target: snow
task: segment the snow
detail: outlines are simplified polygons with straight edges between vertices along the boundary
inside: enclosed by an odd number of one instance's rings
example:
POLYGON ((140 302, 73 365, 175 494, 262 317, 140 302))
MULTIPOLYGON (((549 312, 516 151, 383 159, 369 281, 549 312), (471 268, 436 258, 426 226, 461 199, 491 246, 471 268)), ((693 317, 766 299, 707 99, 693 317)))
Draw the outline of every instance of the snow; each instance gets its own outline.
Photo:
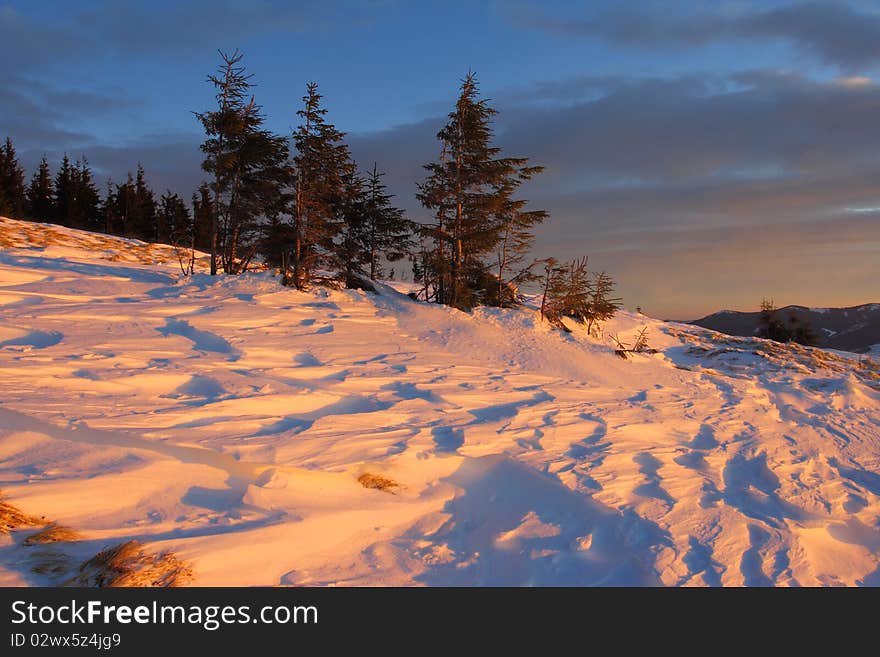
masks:
MULTIPOLYGON (((531 308, 462 312, 416 302, 386 285, 376 295, 358 291, 297 291, 282 287, 269 273, 213 278, 203 272, 183 279, 172 248, 0 218, 0 479, 4 493, 17 508, 74 527, 85 538, 62 548, 81 558, 130 537, 191 562, 196 585, 880 585, 880 364, 854 355, 730 336, 623 312, 605 326, 603 339, 551 330, 531 308), (629 343, 644 325, 655 353, 616 357, 610 335, 629 343), (389 492, 360 485, 364 473, 385 477, 400 485, 389 492)), ((28 551, 19 532, 0 538, 0 583, 39 585, 53 581, 28 569, 28 551)))

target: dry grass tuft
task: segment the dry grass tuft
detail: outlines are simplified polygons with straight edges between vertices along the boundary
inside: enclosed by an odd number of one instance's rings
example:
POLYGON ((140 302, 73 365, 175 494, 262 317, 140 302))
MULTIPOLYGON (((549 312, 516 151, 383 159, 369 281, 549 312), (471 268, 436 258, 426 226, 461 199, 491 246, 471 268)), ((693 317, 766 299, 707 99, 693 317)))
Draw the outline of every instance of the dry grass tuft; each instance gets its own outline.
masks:
POLYGON ((100 587, 172 587, 184 585, 192 579, 191 567, 169 552, 152 554, 144 550, 142 544, 134 540, 129 540, 100 552, 80 566, 78 574, 64 584, 71 586, 100 587))
POLYGON ((379 490, 393 494, 400 488, 400 484, 388 478, 376 474, 368 473, 364 473, 358 477, 358 482, 366 488, 379 490))
POLYGON ((69 573, 71 569, 71 560, 69 556, 58 550, 50 547, 46 549, 39 549, 29 554, 31 565, 31 571, 37 574, 49 576, 53 578, 59 578, 69 573))
POLYGON ((41 524, 41 519, 24 513, 16 507, 4 501, 0 492, 0 534, 8 534, 12 531, 25 527, 35 526, 41 524))
POLYGON ((78 532, 69 527, 52 522, 41 530, 24 538, 23 544, 27 546, 80 540, 81 536, 78 532))

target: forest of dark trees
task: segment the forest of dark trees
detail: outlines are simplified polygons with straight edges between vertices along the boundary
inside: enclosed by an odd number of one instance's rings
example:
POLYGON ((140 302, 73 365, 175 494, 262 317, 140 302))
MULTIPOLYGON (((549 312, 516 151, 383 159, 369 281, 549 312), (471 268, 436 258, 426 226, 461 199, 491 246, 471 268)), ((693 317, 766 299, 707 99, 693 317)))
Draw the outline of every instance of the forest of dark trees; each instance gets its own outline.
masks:
POLYGON ((498 112, 480 97, 477 79, 470 71, 461 83, 458 99, 438 135, 438 160, 425 165, 426 175, 415 196, 432 218, 419 224, 394 205, 378 163, 362 172, 352 158, 344 133, 328 122, 317 83, 309 83, 297 113, 298 125, 289 137, 268 131, 240 50, 229 54, 221 52, 218 70, 207 78, 215 91, 215 106, 194 115, 205 132, 203 168, 206 178, 188 201, 169 190, 159 196, 150 186, 142 163, 123 181, 108 180, 101 191, 86 157, 73 161, 65 154, 53 172, 45 156, 28 182, 9 136, 0 150, 0 215, 162 243, 210 254, 210 274, 235 275, 261 265, 275 270, 284 284, 302 290, 321 285, 370 289, 372 281, 386 278, 388 264, 408 259, 419 290, 410 296, 466 310, 482 305, 510 307, 523 301, 522 290, 530 286, 540 292, 542 318, 562 328, 561 317, 570 317, 586 325, 588 332, 620 308, 620 300, 613 297, 614 281, 604 272, 589 272, 586 257, 562 265, 552 258, 539 260, 530 256, 536 227, 550 218, 546 210, 530 209, 528 200, 517 195, 522 185, 544 170, 524 157, 506 157, 494 142, 493 119, 498 112))

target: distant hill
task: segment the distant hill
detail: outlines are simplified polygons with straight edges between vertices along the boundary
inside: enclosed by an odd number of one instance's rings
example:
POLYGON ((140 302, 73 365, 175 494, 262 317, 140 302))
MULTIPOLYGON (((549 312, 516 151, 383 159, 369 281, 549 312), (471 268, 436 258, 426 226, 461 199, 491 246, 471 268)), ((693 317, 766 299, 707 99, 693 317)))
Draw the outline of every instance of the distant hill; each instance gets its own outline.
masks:
MULTIPOLYGON (((778 317, 787 322, 790 316, 796 318, 798 322, 810 324, 819 339, 818 346, 860 353, 868 352, 873 345, 880 345, 880 303, 871 303, 847 308, 811 308, 793 305, 778 309, 778 317)), ((689 323, 731 335, 740 336, 752 336, 757 333, 760 322, 760 312, 744 312, 723 310, 689 323)))

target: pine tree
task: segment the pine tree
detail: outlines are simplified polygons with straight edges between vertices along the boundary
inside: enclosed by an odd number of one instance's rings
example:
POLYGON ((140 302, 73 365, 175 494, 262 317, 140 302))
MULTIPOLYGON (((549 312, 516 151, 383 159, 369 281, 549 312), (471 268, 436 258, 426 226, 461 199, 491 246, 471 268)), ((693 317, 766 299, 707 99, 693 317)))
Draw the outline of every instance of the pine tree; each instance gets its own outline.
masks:
POLYGON ((218 75, 209 75, 207 79, 216 89, 217 110, 195 114, 206 132, 207 138, 200 148, 206 156, 201 168, 214 176, 210 186, 213 193, 210 239, 210 275, 217 275, 218 244, 220 229, 221 199, 230 197, 235 178, 237 141, 244 129, 244 116, 247 106, 251 75, 245 73, 244 67, 239 65, 244 56, 237 48, 231 55, 220 51, 222 62, 218 68, 218 75))
POLYGON ((76 180, 77 172, 70 162, 68 155, 65 153, 55 179, 54 190, 54 204, 56 219, 62 225, 69 227, 74 227, 76 218, 76 180))
POLYGON ((545 259, 544 274, 542 278, 542 297, 540 309, 541 319, 567 331, 561 320, 565 316, 586 324, 588 333, 592 335, 598 324, 611 318, 621 307, 620 299, 611 296, 614 288, 614 282, 606 272, 600 272, 591 278, 587 265, 588 261, 587 256, 570 261, 566 266, 559 266, 554 258, 545 259))
POLYGON ((542 278, 541 291, 540 318, 542 322, 546 319, 549 319, 549 311, 550 290, 555 278, 560 272, 558 266, 558 262, 555 258, 551 257, 544 260, 544 269, 542 278))
POLYGON ((587 267, 587 257, 571 260, 566 266, 558 267, 549 285, 548 298, 548 315, 552 322, 561 326, 561 317, 568 317, 585 323, 591 311, 591 302, 594 291, 587 267))
POLYGON ((213 176, 211 187, 213 194, 210 249, 212 275, 216 275, 219 255, 225 273, 237 273, 245 269, 256 250, 256 244, 243 244, 259 230, 258 220, 276 212, 284 183, 289 179, 287 140, 263 129, 264 118, 250 91, 253 85, 240 62, 244 55, 236 49, 231 55, 221 52, 222 61, 217 74, 207 78, 216 88, 217 110, 196 114, 206 133, 206 140, 201 147, 206 156, 202 168, 213 176))
POLYGON ((132 204, 131 211, 129 215, 128 228, 130 235, 146 241, 159 241, 158 208, 154 192, 147 183, 144 169, 141 163, 138 164, 134 181, 132 204))
POLYGON ((382 258, 388 261, 395 262, 407 256, 413 248, 412 236, 414 228, 414 223, 407 219, 403 210, 393 206, 391 202, 393 196, 386 192, 386 187, 381 180, 383 174, 378 171, 378 166, 376 162, 366 183, 364 201, 362 205, 364 214, 365 249, 367 253, 370 279, 375 280, 383 275, 381 263, 382 258))
POLYGON ((193 219, 194 245, 196 249, 206 252, 210 252, 211 241, 212 219, 213 216, 211 190, 207 183, 202 183, 192 197, 193 219))
POLYGON ((0 151, 0 215, 21 219, 25 218, 25 209, 26 199, 25 194, 24 173, 18 161, 16 152, 11 139, 7 136, 5 142, 0 151))
POLYGON ((532 271, 538 261, 528 259, 534 240, 533 228, 549 216, 547 212, 542 210, 525 211, 528 201, 511 197, 518 186, 544 168, 538 167, 529 167, 521 170, 521 174, 505 179, 506 186, 501 191, 500 210, 498 214, 499 228, 499 239, 496 248, 496 267, 497 291, 489 304, 507 308, 518 301, 518 288, 539 278, 532 271))
POLYGON ((337 278, 347 288, 363 287, 362 280, 368 276, 370 260, 369 239, 369 229, 367 213, 367 200, 364 181, 352 167, 341 184, 338 198, 334 203, 334 211, 339 221, 336 227, 337 234, 327 259, 328 265, 337 272, 337 278))
POLYGON ((108 177, 106 184, 104 199, 101 204, 100 210, 103 221, 103 225, 102 232, 109 234, 117 234, 118 218, 116 215, 115 206, 114 187, 112 179, 108 177))
POLYGON ((310 283, 317 268, 323 265, 331 266, 339 261, 335 241, 342 229, 343 216, 352 194, 351 182, 356 170, 347 145, 343 142, 344 134, 324 119, 327 110, 321 107, 321 95, 315 82, 308 83, 303 108, 296 113, 302 121, 292 137, 296 153, 294 160, 294 200, 292 210, 293 240, 289 262, 284 265, 284 279, 298 289, 305 289, 310 283))
POLYGON ((27 191, 27 216, 35 221, 46 222, 55 222, 55 214, 53 196, 53 186, 50 169, 45 154, 37 169, 34 173, 27 191))
POLYGON ((86 158, 82 157, 76 164, 73 171, 74 189, 74 202, 73 221, 71 225, 91 230, 100 230, 103 223, 103 217, 101 211, 100 195, 94 183, 92 173, 86 158))
POLYGON ((594 328, 600 323, 612 318, 621 307, 621 299, 612 296, 615 285, 613 279, 603 270, 595 275, 592 285, 592 292, 586 317, 588 334, 593 334, 594 328))
POLYGON ((500 244, 505 224, 513 231, 513 221, 520 223, 517 230, 526 233, 533 224, 544 220, 546 212, 523 213, 524 202, 513 201, 513 195, 520 185, 543 168, 527 166, 528 158, 500 158, 500 148, 492 145, 493 134, 491 123, 497 113, 485 99, 478 99, 478 86, 474 75, 469 72, 462 84, 455 110, 449 114, 449 120, 437 136, 442 144, 441 161, 425 165, 429 177, 419 186, 417 197, 423 206, 434 211, 436 222, 422 230, 435 244, 432 270, 436 301, 466 310, 490 296, 503 297, 505 271, 511 265, 507 255, 501 255, 500 276, 491 275, 485 259, 500 244), (487 284, 496 289, 488 291, 479 287, 487 284))
POLYGON ((113 201, 114 215, 116 219, 114 233, 129 237, 135 237, 138 213, 134 178, 130 170, 125 183, 116 186, 116 190, 113 201))
POLYGON ((238 155, 235 194, 229 207, 228 220, 229 234, 224 243, 223 257, 224 271, 230 273, 244 272, 261 245, 258 238, 265 223, 287 212, 291 197, 286 189, 290 179, 289 148, 287 139, 262 128, 264 118, 252 101, 246 120, 246 131, 242 138, 238 155))
POLYGON ((160 200, 160 206, 157 216, 159 243, 169 243, 174 246, 182 273, 186 276, 195 274, 196 247, 195 243, 196 235, 195 226, 189 211, 184 202, 177 194, 167 190, 160 200))
POLYGON ((191 224, 190 213, 183 200, 176 194, 168 190, 161 197, 156 222, 157 227, 156 236, 156 242, 167 243, 175 236, 185 236, 188 246, 192 243, 194 236, 191 224))
POLYGON ((338 212, 341 222, 331 259, 332 266, 339 272, 339 278, 346 287, 365 287, 364 279, 375 280, 382 275, 381 258, 394 262, 408 255, 412 247, 412 223, 405 218, 403 211, 390 205, 391 197, 386 191, 375 163, 368 180, 362 179, 351 166, 343 183, 338 212))

